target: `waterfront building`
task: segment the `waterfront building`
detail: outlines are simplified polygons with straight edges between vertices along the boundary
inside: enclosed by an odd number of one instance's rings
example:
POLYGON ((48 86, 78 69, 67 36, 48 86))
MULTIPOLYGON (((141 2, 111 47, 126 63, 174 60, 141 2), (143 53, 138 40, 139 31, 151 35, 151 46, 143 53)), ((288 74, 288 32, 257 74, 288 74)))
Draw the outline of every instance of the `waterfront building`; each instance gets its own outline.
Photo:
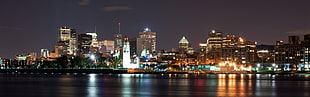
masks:
POLYGON ((304 41, 300 41, 299 38, 299 36, 289 36, 289 41, 286 45, 283 41, 277 41, 275 48, 275 62, 278 68, 282 70, 304 70, 309 71, 309 52, 310 44, 307 42, 309 41, 307 37, 310 37, 307 35, 303 36, 306 37, 304 41))
POLYGON ((132 60, 134 61, 131 61, 130 49, 130 45, 128 37, 125 37, 124 39, 123 50, 122 48, 123 59, 122 57, 123 68, 138 68, 139 66, 139 58, 137 57, 132 60))

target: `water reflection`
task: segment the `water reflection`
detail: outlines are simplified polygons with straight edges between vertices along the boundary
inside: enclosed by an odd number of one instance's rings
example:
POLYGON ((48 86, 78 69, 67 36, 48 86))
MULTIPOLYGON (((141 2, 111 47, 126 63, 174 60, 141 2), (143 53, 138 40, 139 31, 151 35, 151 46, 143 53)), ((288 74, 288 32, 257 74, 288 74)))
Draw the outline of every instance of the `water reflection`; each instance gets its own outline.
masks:
POLYGON ((225 97, 229 96, 236 97, 259 97, 284 96, 297 97, 310 96, 310 83, 309 85, 310 77, 307 75, 288 75, 266 74, 157 74, 85 74, 69 75, 18 75, 18 78, 14 75, 4 75, 0 76, 0 92, 0 97, 20 97, 26 94, 32 94, 27 97, 37 96, 38 97, 54 97, 58 96, 65 97, 63 96, 78 97, 99 97, 104 96, 113 97, 117 96, 130 97, 146 97, 151 96, 155 97, 162 96, 173 96, 177 97, 181 96, 206 97, 213 97, 218 96, 225 97))
POLYGON ((87 94, 88 97, 98 97, 98 90, 97 87, 98 89, 97 82, 97 76, 96 78, 97 74, 89 74, 89 77, 87 91, 88 91, 87 94))
POLYGON ((226 96, 236 96, 243 97, 253 95, 252 91, 252 87, 253 85, 251 79, 249 79, 251 75, 235 74, 218 74, 218 79, 217 92, 217 96, 221 96, 225 97, 226 96))

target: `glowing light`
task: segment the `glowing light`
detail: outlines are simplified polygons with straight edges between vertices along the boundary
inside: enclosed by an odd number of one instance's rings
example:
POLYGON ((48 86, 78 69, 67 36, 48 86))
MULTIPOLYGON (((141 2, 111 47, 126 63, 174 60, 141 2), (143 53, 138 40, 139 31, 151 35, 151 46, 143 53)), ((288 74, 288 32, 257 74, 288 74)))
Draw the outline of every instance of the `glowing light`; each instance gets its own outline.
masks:
POLYGON ((239 42, 243 43, 244 41, 244 39, 240 37, 239 40, 239 42))
POLYGON ((147 28, 143 29, 146 31, 151 31, 151 29, 147 28))
POLYGON ((94 60, 95 58, 95 56, 94 55, 90 55, 90 59, 94 60))
POLYGON ((212 30, 212 33, 215 33, 215 30, 212 30))
POLYGON ((283 43, 285 41, 281 40, 280 43, 283 43))

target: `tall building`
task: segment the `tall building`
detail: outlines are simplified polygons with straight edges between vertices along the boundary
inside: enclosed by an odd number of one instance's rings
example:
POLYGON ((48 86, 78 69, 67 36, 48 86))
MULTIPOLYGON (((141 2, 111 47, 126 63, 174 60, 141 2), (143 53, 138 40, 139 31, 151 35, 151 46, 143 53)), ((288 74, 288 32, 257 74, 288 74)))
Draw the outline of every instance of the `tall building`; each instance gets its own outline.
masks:
POLYGON ((207 47, 207 57, 208 63, 219 63, 220 61, 221 55, 222 39, 222 32, 220 31, 213 30, 209 32, 208 31, 207 47))
POLYGON ((137 38, 131 38, 130 40, 129 38, 130 47, 130 51, 131 55, 136 55, 137 53, 137 38))
POLYGON ((181 40, 179 42, 179 49, 182 49, 186 51, 188 49, 189 45, 189 41, 183 36, 181 40))
POLYGON ((67 27, 61 27, 59 30, 59 35, 58 42, 61 42, 68 46, 67 49, 67 54, 70 55, 74 55, 77 53, 75 53, 77 49, 76 40, 76 31, 75 29, 71 29, 67 27))
POLYGON ((131 59, 130 54, 130 46, 128 37, 125 37, 124 40, 123 50, 122 48, 123 52, 123 68, 130 68, 131 59))
POLYGON ((102 41, 98 41, 100 47, 103 47, 104 46, 106 51, 105 52, 109 54, 113 54, 112 53, 114 50, 115 49, 114 46, 115 41, 111 40, 104 40, 102 41))
POLYGON ((81 55, 85 54, 89 54, 90 53, 90 49, 92 42, 92 35, 83 34, 79 34, 78 37, 78 44, 79 54, 81 55))
POLYGON ((57 42, 57 44, 55 46, 55 55, 56 57, 60 57, 64 55, 68 55, 68 51, 66 50, 68 50, 68 46, 65 42, 61 41, 62 42, 57 42))
POLYGON ((99 53, 100 52, 100 48, 99 44, 97 40, 97 33, 93 32, 87 32, 86 35, 91 35, 92 37, 90 48, 90 53, 94 54, 95 53, 99 53))
POLYGON ((310 56, 309 55, 310 49, 310 45, 308 42, 308 35, 303 36, 305 37, 303 42, 300 42, 299 37, 297 36, 289 36, 288 43, 286 44, 282 41, 277 41, 276 45, 275 46, 275 62, 277 65, 279 69, 286 70, 304 70, 309 71, 310 67, 309 65, 310 61, 309 60, 310 56))
POLYGON ((114 39, 115 43, 114 41, 115 44, 114 45, 115 47, 113 48, 118 49, 122 48, 123 44, 122 43, 122 34, 120 33, 118 33, 114 35, 114 39))
POLYGON ((300 44, 301 42, 299 36, 289 36, 288 43, 291 44, 300 44))
POLYGON ((156 32, 152 32, 151 29, 145 28, 143 32, 139 32, 139 38, 137 38, 137 54, 140 56, 143 50, 145 49, 149 51, 150 52, 154 52, 156 49, 156 32))
POLYGON ((122 48, 123 44, 122 45, 123 41, 122 43, 123 38, 123 34, 122 36, 120 29, 121 23, 120 22, 116 23, 118 24, 118 31, 115 35, 114 33, 114 39, 115 43, 114 41, 115 45, 114 43, 115 48, 114 46, 115 50, 119 50, 118 51, 122 48))
POLYGON ((308 43, 309 45, 310 41, 310 34, 306 34, 305 36, 304 34, 304 43, 308 43))

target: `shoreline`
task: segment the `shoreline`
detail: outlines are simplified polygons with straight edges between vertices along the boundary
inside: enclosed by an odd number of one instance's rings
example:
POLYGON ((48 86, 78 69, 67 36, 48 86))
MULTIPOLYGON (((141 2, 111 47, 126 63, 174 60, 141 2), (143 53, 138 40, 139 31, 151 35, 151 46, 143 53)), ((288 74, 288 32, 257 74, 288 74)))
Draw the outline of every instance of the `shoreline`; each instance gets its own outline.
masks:
POLYGON ((0 69, 0 73, 94 73, 113 74, 309 74, 310 76, 310 73, 305 71, 301 72, 294 72, 290 71, 280 72, 253 72, 235 71, 207 71, 201 72, 183 71, 144 71, 128 72, 128 70, 126 69, 0 69))

